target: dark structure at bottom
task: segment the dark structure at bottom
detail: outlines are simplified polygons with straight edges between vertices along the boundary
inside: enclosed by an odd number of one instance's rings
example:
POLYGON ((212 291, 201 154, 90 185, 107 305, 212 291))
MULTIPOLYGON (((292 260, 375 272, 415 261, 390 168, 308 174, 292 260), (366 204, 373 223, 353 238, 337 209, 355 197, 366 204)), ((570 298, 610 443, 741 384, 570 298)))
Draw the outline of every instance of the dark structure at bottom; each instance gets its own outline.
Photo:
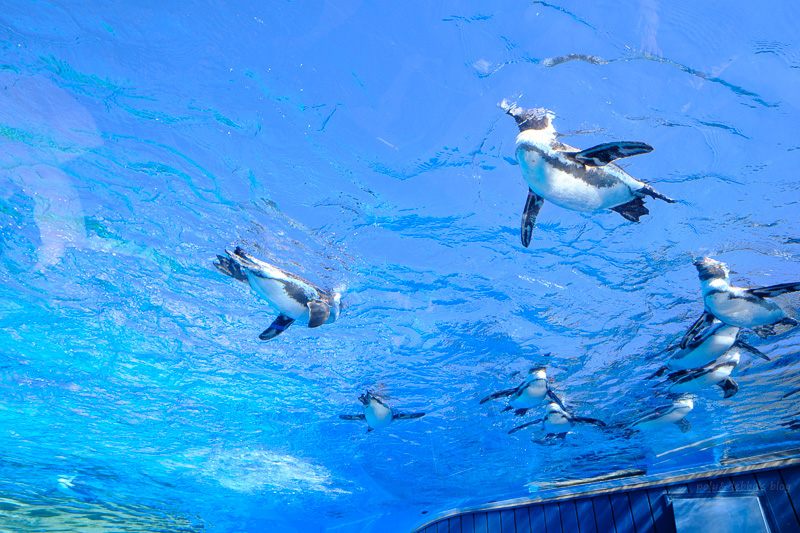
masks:
POLYGON ((689 531, 718 532, 745 532, 800 533, 800 465, 751 472, 649 486, 645 488, 618 488, 612 492, 578 495, 574 497, 459 514, 438 520, 418 529, 417 533, 634 533, 683 533, 689 531))

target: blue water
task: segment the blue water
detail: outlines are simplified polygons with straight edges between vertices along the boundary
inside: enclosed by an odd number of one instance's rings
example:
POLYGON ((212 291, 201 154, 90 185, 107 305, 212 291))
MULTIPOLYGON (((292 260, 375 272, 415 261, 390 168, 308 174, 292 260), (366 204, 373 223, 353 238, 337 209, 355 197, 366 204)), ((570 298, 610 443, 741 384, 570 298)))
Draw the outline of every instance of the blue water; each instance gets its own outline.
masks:
MULTIPOLYGON (((408 531, 447 510, 540 494, 560 483, 632 469, 658 476, 799 447, 800 437, 787 423, 800 414, 800 385, 797 331, 766 339, 744 335, 773 361, 746 358, 733 372, 741 391, 726 401, 716 386, 699 393, 688 434, 673 427, 632 436, 586 426, 559 442, 541 444, 539 428, 508 435, 514 425, 542 416, 536 409, 521 419, 502 412, 503 400, 478 405, 486 394, 517 385, 530 365, 545 364, 554 389, 576 413, 620 425, 664 401, 665 392, 644 379, 664 362, 660 351, 677 340, 703 309, 693 256, 710 255, 731 265, 736 285, 757 286, 800 280, 800 90, 800 7, 783 2, 638 1, 554 2, 52 2, 11 0, 0 11, 0 323, 0 526, 7 531, 408 531), (610 140, 646 141, 655 151, 620 162, 628 171, 679 202, 647 201, 651 214, 636 225, 611 212, 587 215, 544 204, 529 249, 519 243, 519 223, 527 189, 514 159, 515 123, 496 106, 504 98, 553 111, 565 142, 583 149, 610 140), (326 287, 345 287, 346 310, 337 322, 312 330, 299 325, 266 344, 257 337, 277 315, 246 286, 222 275, 211 266, 216 254, 237 246, 326 287), (366 425, 340 420, 338 414, 359 412, 358 396, 370 388, 399 410, 428 414, 366 434, 366 425)), ((798 297, 779 300, 795 316, 798 297)))

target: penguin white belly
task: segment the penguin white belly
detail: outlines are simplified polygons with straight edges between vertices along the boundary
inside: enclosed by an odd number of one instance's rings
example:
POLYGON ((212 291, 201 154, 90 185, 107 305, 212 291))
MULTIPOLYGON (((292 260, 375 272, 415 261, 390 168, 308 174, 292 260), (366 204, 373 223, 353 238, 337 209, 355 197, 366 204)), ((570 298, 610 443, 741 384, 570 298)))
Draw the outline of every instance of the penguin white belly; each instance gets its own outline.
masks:
POLYGON ((509 401, 509 405, 516 409, 529 409, 539 405, 547 392, 547 386, 545 381, 537 381, 524 388, 518 396, 512 396, 509 401))
POLYGON ((389 425, 393 418, 391 409, 377 402, 371 402, 369 406, 366 407, 365 412, 365 418, 369 426, 374 429, 380 429, 389 425))
POLYGON ((727 292, 710 294, 704 298, 706 309, 719 319, 727 324, 734 326, 750 328, 773 324, 785 316, 783 310, 775 303, 765 299, 755 302, 742 298, 731 298, 727 292))
POLYGON ((740 328, 731 326, 722 328, 715 334, 694 349, 684 353, 682 357, 675 357, 669 361, 668 365, 670 369, 679 370, 701 368, 711 363, 719 358, 732 347, 736 340, 740 328))
POLYGON ((676 408, 669 411, 660 417, 647 420, 634 424, 633 428, 640 430, 648 430, 657 429, 680 420, 686 416, 692 409, 691 407, 679 407, 681 408, 676 408))
MULTIPOLYGON (((552 166, 532 152, 518 149, 518 160, 522 169, 524 178, 529 186, 536 194, 558 206, 577 211, 586 212, 596 212, 627 203, 634 198, 631 188, 611 173, 606 173, 608 183, 603 186, 593 185, 571 173, 552 166)), ((574 164, 576 170, 582 165, 574 164)))
POLYGON ((285 282, 278 279, 260 277, 255 275, 251 272, 247 270, 247 275, 250 286, 260 297, 269 302, 283 314, 296 320, 301 318, 308 319, 309 311, 307 306, 290 297, 286 291, 285 282))
POLYGON ((546 433, 549 434, 559 434, 568 432, 571 428, 572 424, 568 418, 562 415, 551 415, 546 418, 543 425, 546 433))

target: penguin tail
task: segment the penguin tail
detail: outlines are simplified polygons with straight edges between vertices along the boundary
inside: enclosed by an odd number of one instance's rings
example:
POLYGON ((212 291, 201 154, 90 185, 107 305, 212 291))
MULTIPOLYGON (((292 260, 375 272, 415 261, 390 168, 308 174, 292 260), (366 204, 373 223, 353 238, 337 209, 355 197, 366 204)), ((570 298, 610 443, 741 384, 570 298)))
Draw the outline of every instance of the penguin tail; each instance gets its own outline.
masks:
POLYGON ((637 191, 638 193, 649 196, 653 198, 658 199, 664 201, 668 203, 676 203, 676 200, 670 198, 660 193, 648 185, 646 183, 642 188, 637 191))
POLYGON ((217 255, 217 259, 213 264, 216 269, 222 273, 237 280, 244 282, 248 282, 247 276, 238 263, 228 256, 228 257, 217 255))
POLYGON ((645 206, 643 199, 637 196, 634 199, 627 203, 611 208, 611 210, 617 212, 626 219, 632 222, 638 222, 640 217, 649 214, 649 210, 645 206))

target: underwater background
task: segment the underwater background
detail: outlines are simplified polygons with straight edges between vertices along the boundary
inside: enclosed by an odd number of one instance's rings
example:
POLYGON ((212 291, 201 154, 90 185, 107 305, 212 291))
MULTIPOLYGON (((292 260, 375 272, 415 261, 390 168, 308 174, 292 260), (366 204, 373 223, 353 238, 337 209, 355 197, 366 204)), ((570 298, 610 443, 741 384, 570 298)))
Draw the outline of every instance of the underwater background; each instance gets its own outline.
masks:
MULTIPOLYGON (((727 400, 717 386, 699 392, 686 434, 674 426, 633 435, 588 425, 555 442, 540 442, 541 428, 507 434, 515 425, 541 417, 541 408, 515 418, 502 400, 479 405, 487 394, 518 385, 533 365, 546 365, 552 388, 574 412, 620 427, 666 400, 661 380, 645 379, 666 362, 661 351, 676 342, 703 310, 694 257, 709 255, 730 265, 735 286, 760 286, 800 280, 800 33, 800 6, 785 2, 641 1, 241 2, 79 2, 10 0, 0 12, 0 522, 3 531, 409 531, 448 510, 545 493, 559 484, 628 470, 657 475, 707 468, 800 447, 793 420, 800 415, 798 330, 767 338, 743 336, 772 360, 745 357, 732 373, 741 390, 727 400), (655 151, 619 162, 629 173, 679 202, 648 201, 650 215, 634 224, 609 211, 586 215, 545 203, 528 249, 520 245, 519 226, 527 189, 514 155, 517 126, 496 104, 507 98, 522 106, 551 109, 564 142, 582 149, 613 140, 646 141, 655 151), (269 343, 257 338, 277 314, 249 288, 215 271, 213 259, 236 246, 326 288, 343 288, 346 307, 336 323, 311 330, 299 324, 269 343), (339 414, 359 412, 358 396, 369 388, 398 410, 427 415, 367 433, 366 424, 341 420, 339 414)), ((795 317, 800 296, 775 299, 795 317)))

